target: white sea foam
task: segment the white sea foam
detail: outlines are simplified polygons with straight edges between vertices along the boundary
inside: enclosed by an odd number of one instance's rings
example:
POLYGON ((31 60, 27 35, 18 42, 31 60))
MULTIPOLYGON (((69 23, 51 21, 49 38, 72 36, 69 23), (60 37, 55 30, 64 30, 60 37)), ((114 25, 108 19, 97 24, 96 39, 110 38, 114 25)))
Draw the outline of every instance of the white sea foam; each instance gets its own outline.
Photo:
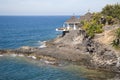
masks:
POLYGON ((34 56, 33 56, 30 58, 36 59, 38 59, 34 56))
POLYGON ((11 54, 12 57, 16 57, 18 55, 16 54, 11 54))
POLYGON ((42 59, 40 59, 40 62, 47 64, 55 64, 55 62, 50 61, 42 59))
POLYGON ((24 55, 22 54, 17 55, 20 57, 24 57, 24 55))
POLYGON ((46 46, 46 41, 41 42, 43 41, 38 41, 40 45, 39 48, 45 48, 46 46))
POLYGON ((1 58, 3 55, 0 55, 1 58))
POLYGON ((28 57, 33 59, 37 59, 37 57, 33 56, 28 56, 28 57))
POLYGON ((47 61, 43 61, 47 64, 54 64, 56 62, 52 62, 45 60, 47 61))

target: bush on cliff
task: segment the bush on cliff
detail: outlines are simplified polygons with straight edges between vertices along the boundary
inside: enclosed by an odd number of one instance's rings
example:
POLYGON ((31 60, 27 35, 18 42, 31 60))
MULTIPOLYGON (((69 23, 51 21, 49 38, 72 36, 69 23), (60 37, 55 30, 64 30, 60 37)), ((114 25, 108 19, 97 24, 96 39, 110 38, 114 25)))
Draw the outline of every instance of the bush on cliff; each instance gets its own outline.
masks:
POLYGON ((120 39, 120 28, 118 28, 115 33, 116 33, 116 37, 119 39, 120 39))
POLYGON ((118 4, 110 5, 106 5, 102 10, 102 14, 107 15, 105 16, 110 16, 114 18, 116 18, 120 20, 120 4, 116 3, 118 4))
MULTIPOLYGON (((120 19, 120 4, 116 4, 112 5, 106 5, 102 10, 102 12, 97 13, 93 13, 93 15, 90 21, 85 20, 87 21, 83 20, 85 21, 81 21, 81 23, 83 27, 83 28, 87 33, 88 36, 93 37, 95 37, 93 36, 97 33, 102 33, 103 31, 102 27, 105 25, 106 25, 107 22, 108 25, 112 25, 118 23, 120 19)), ((114 42, 113 40, 113 44, 117 41, 115 40, 114 42)))
POLYGON ((118 28, 115 32, 116 39, 112 41, 111 45, 115 48, 117 49, 120 48, 120 28, 118 28))
POLYGON ((87 33, 88 36, 93 37, 94 37, 95 33, 102 33, 103 31, 102 27, 103 25, 99 23, 100 14, 94 14, 94 15, 90 22, 86 21, 83 21, 81 22, 83 26, 83 28, 87 33))

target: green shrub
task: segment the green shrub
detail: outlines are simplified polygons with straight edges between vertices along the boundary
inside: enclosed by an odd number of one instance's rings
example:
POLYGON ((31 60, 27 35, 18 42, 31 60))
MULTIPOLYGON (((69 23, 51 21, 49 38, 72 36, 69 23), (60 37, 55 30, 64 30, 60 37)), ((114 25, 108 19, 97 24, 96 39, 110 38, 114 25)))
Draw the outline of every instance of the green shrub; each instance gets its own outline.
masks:
POLYGON ((118 28, 115 32, 116 39, 112 41, 111 45, 115 48, 118 48, 116 49, 120 48, 120 28, 118 28))
POLYGON ((102 33, 103 31, 102 27, 103 25, 98 23, 98 19, 97 18, 93 18, 90 22, 85 21, 81 22, 85 25, 83 25, 83 29, 86 31, 88 36, 93 37, 94 37, 95 33, 102 33))
POLYGON ((120 28, 118 28, 115 33, 116 33, 116 37, 119 39, 120 39, 120 28))
POLYGON ((120 48, 119 41, 120 40, 116 39, 112 41, 111 45, 116 49, 120 48))
POLYGON ((100 19, 102 15, 101 13, 94 13, 93 16, 93 20, 95 20, 99 25, 100 19))
POLYGON ((120 20, 120 4, 116 3, 118 4, 110 5, 106 5, 102 10, 102 14, 107 15, 105 16, 110 16, 114 18, 116 18, 120 20))
POLYGON ((108 25, 110 25, 114 23, 114 18, 111 16, 107 16, 106 19, 108 23, 108 25))

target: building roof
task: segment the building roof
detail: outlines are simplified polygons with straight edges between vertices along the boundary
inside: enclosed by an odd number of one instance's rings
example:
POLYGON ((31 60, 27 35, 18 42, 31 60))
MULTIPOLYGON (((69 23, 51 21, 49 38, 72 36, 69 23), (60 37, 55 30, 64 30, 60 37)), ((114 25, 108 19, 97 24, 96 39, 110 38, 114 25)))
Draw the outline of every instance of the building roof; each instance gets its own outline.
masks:
POLYGON ((79 17, 81 18, 78 18, 74 16, 73 16, 64 23, 80 23, 80 21, 87 20, 85 21, 90 21, 92 16, 94 15, 89 12, 87 13, 84 15, 79 17))
POLYGON ((91 18, 93 15, 89 12, 87 13, 83 16, 80 16, 80 17, 79 21, 87 20, 87 21, 91 20, 91 18))
POLYGON ((80 23, 79 19, 74 16, 73 16, 64 23, 80 23))

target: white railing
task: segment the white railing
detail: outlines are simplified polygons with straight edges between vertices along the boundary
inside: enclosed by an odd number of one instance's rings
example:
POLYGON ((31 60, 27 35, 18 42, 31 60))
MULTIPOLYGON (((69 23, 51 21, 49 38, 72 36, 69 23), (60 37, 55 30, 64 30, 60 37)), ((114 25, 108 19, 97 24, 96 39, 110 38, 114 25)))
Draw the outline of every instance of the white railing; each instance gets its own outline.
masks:
POLYGON ((60 27, 62 28, 57 28, 56 31, 66 31, 77 30, 81 30, 81 28, 77 28, 71 27, 67 28, 69 27, 60 27))

